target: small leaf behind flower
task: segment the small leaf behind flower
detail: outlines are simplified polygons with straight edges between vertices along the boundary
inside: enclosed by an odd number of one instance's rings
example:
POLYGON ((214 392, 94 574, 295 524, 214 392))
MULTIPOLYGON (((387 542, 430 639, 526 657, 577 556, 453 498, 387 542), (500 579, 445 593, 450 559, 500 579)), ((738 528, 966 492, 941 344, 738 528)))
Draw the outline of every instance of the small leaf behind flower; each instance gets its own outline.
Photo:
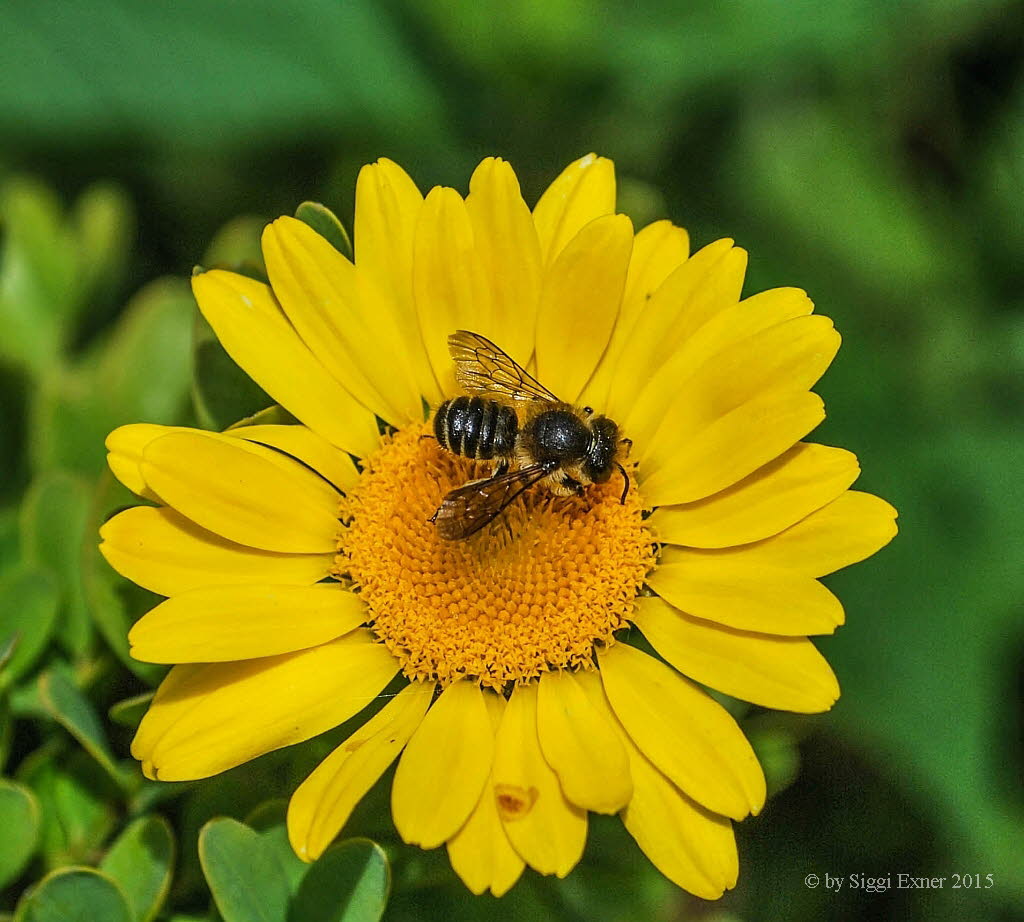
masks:
POLYGON ((158 816, 149 816, 138 819, 124 830, 101 861, 100 869, 120 885, 136 922, 148 922, 157 915, 168 893, 173 869, 175 848, 172 830, 166 820, 158 816))
POLYGON ((47 571, 37 567, 22 566, 7 572, 0 581, 0 647, 12 643, 7 659, 0 667, 0 686, 9 686, 27 672, 45 648, 55 622, 60 594, 56 582, 47 571))
POLYGON ((63 671, 50 670, 39 678, 40 696, 44 706, 54 719, 68 730, 83 747, 104 769, 112 779, 120 784, 124 782, 124 778, 111 756, 102 725, 91 703, 63 671))
POLYGON ((15 912, 14 922, 106 922, 134 922, 125 897, 113 880, 99 871, 83 867, 70 867, 54 871, 24 895, 15 912))
POLYGON ((17 878, 35 851, 39 841, 40 809, 38 801, 31 791, 21 785, 5 779, 0 779, 0 853, 0 891, 17 878))
POLYGON ((238 821, 227 818, 217 818, 208 822, 201 830, 199 836, 199 856, 203 871, 217 907, 225 922, 281 922, 286 918, 290 896, 287 877, 273 846, 256 832, 238 821))
POLYGON ((309 201, 305 201, 297 207, 295 214, 296 218, 306 224, 329 242, 337 250, 349 260, 353 259, 353 250, 350 238, 343 224, 331 210, 321 203, 309 201))
POLYGON ((391 884, 391 874, 389 862, 382 848, 370 839, 357 838, 345 841, 331 847, 309 868, 292 903, 287 922, 377 922, 382 916, 387 903, 391 884))

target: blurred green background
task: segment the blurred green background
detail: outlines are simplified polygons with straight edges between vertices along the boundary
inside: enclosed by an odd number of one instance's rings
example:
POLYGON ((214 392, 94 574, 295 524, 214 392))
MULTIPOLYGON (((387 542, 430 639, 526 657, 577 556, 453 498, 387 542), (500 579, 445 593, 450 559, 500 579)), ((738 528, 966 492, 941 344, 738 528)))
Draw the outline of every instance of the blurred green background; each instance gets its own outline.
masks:
POLYGON ((1024 919, 1024 632, 1021 619, 1024 547, 1024 5, 1001 0, 642 2, 603 0, 328 0, 221 2, 10 0, 0 13, 0 651, 0 883, 0 910, 23 920, 199 920, 234 919, 297 919, 376 918, 392 860, 388 919, 715 920, 1024 919), (186 279, 193 264, 240 264, 252 258, 262 222, 314 198, 350 221, 358 166, 385 154, 403 164, 422 187, 465 184, 478 159, 495 153, 514 163, 530 202, 566 163, 591 149, 616 160, 622 209, 639 224, 666 216, 689 229, 696 246, 729 235, 751 252, 747 293, 782 284, 804 287, 845 336, 842 352, 819 388, 831 413, 818 440, 855 449, 865 470, 858 486, 891 500, 900 511, 901 536, 875 559, 828 580, 846 604, 849 624, 822 644, 845 691, 833 712, 813 719, 753 710, 744 716, 776 792, 761 816, 740 825, 741 882, 716 905, 686 897, 653 871, 615 820, 596 819, 584 863, 563 883, 528 874, 502 902, 469 896, 440 855, 397 846, 381 790, 358 810, 346 834, 374 836, 385 852, 359 841, 340 847, 317 881, 300 883, 281 836, 280 802, 332 740, 268 757, 207 783, 167 785, 144 783, 126 752, 140 704, 161 673, 127 658, 126 628, 154 599, 114 577, 95 552, 97 523, 131 498, 104 470, 102 437, 126 421, 226 423, 260 404, 197 332, 186 279), (942 890, 897 889, 899 873, 947 877, 942 890), (279 878, 286 882, 249 909, 232 900, 279 878), (847 877, 841 893, 806 887, 805 876, 847 877), (850 874, 893 879, 881 893, 850 886, 850 874), (343 917, 331 896, 356 890, 343 917), (982 884, 954 890, 954 873, 982 884))

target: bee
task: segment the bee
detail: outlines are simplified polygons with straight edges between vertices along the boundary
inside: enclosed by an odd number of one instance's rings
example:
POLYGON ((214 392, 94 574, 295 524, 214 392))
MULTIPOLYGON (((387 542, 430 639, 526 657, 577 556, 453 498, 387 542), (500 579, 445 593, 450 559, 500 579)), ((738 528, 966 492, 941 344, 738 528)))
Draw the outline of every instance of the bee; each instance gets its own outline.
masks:
POLYGON ((460 329, 448 338, 457 382, 467 394, 442 402, 433 419, 434 436, 442 448, 466 458, 496 461, 492 477, 469 482, 447 494, 431 518, 443 539, 457 540, 469 537, 494 520, 530 487, 541 484, 558 496, 582 495, 587 485, 607 482, 617 467, 625 480, 621 500, 624 504, 631 483, 619 457, 631 444, 628 439, 619 439, 619 425, 604 415, 595 415, 590 407, 579 408, 556 397, 491 341, 478 334, 460 329))

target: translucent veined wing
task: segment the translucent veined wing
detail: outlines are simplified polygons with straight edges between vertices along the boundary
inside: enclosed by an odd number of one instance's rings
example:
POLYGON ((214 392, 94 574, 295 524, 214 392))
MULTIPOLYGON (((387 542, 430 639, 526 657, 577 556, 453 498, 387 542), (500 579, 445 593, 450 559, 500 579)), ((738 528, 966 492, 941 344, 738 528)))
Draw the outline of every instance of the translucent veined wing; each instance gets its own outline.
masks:
POLYGON ((561 402, 501 349, 482 335, 460 329, 448 337, 449 350, 456 367, 456 380, 467 393, 501 401, 532 401, 561 402))
POLYGON ((552 462, 524 467, 495 477, 469 482, 447 494, 431 519, 445 540, 459 540, 471 536, 496 518, 527 489, 537 483, 554 470, 558 466, 552 462))

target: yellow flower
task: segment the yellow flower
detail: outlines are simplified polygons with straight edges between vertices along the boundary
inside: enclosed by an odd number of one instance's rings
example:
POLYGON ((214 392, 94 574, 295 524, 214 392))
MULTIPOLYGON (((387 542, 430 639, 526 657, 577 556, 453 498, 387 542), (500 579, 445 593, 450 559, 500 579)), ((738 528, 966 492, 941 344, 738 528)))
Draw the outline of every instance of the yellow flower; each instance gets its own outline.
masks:
POLYGON ((840 694, 835 676, 806 635, 829 634, 844 620, 840 603, 816 578, 869 556, 895 535, 895 510, 879 498, 849 489, 860 469, 849 451, 801 441, 825 417, 821 400, 809 391, 838 351, 839 335, 798 288, 775 289, 740 300, 747 254, 723 239, 690 255, 687 232, 662 220, 637 232, 616 207, 612 162, 590 155, 568 166, 530 212, 508 163, 488 158, 473 173, 468 197, 437 187, 424 198, 401 168, 385 159, 362 169, 357 185, 354 265, 304 224, 284 216, 262 238, 270 285, 224 271, 203 272, 192 283, 200 308, 231 357, 301 424, 243 426, 220 434, 142 424, 119 428, 107 439, 112 470, 129 488, 157 504, 128 509, 103 526, 103 552, 120 574, 167 598, 130 631, 133 656, 173 665, 138 730, 132 749, 149 778, 199 779, 326 731, 367 708, 373 715, 305 780, 291 800, 287 828, 297 854, 312 861, 337 837, 355 805, 397 757, 391 808, 400 836, 427 849, 446 844, 453 868, 473 892, 506 893, 527 865, 544 874, 567 875, 583 854, 589 811, 617 814, 650 860, 678 886, 712 899, 736 883, 737 858, 731 822, 761 810, 765 796, 764 774, 737 723, 701 686, 767 707, 802 712, 826 711, 840 694), (566 498, 537 486, 511 505, 498 526, 465 540, 444 540, 429 519, 446 493, 489 469, 441 449, 423 413, 457 392, 446 337, 461 328, 489 337, 562 399, 607 414, 632 441, 626 500, 619 476, 566 498), (375 714, 371 703, 394 680, 397 691, 375 714), (638 650, 633 625, 661 658, 638 650))

